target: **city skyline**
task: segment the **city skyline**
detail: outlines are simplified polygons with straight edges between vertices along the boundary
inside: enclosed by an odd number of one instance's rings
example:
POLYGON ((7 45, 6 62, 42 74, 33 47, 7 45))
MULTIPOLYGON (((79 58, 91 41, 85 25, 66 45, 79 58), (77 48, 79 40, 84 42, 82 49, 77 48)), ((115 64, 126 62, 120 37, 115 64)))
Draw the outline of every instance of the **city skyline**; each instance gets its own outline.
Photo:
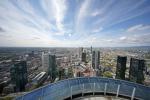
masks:
POLYGON ((139 0, 137 3, 137 0, 127 0, 123 1, 111 0, 105 1, 107 0, 1 0, 0 3, 0 46, 4 46, 27 47, 75 47, 82 46, 86 47, 91 45, 95 47, 108 47, 131 46, 150 46, 150 18, 149 20, 150 14, 150 5, 149 7, 150 1, 148 0, 139 0))

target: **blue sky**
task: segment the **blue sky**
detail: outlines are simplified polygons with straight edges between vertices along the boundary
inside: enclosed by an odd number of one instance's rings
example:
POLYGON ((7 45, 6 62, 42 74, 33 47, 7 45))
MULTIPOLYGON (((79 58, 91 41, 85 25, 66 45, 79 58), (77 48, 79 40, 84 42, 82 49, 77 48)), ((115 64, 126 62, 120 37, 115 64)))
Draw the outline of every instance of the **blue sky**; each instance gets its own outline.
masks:
POLYGON ((143 46, 147 45, 150 46, 150 0, 0 0, 0 46, 6 46, 29 47, 70 47, 89 46, 102 47, 125 46, 143 46))

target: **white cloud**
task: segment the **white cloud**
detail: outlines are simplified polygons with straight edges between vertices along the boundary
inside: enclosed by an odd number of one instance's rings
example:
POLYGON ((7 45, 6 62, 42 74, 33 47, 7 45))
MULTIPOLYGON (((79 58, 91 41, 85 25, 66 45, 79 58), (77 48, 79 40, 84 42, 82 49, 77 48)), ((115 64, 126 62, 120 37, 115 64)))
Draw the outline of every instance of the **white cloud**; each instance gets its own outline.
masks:
POLYGON ((68 34, 69 37, 73 36, 71 35, 73 34, 68 34))
POLYGON ((94 17, 99 15, 100 13, 101 15, 100 10, 99 12, 98 10, 94 12, 90 15, 93 16, 94 16, 94 17))
MULTIPOLYGON (((133 1, 135 0, 118 1, 116 2, 112 0, 113 1, 108 2, 108 3, 104 3, 104 7, 106 4, 110 5, 107 8, 103 9, 103 8, 100 8, 100 10, 102 13, 98 20, 94 23, 97 25, 99 25, 104 27, 104 26, 108 27, 109 25, 109 27, 125 21, 128 21, 126 20, 132 19, 143 14, 150 12, 148 9, 150 9, 150 7, 146 6, 145 6, 141 8, 141 7, 145 1, 146 0, 139 0, 139 2, 133 1), (102 11, 101 9, 102 9, 104 10, 102 11)), ((101 6, 103 7, 103 5, 101 6)))
POLYGON ((66 0, 52 0, 53 11, 55 11, 55 16, 54 14, 56 21, 56 23, 58 30, 62 32, 63 35, 64 33, 63 22, 64 18, 67 8, 66 4, 66 0))
POLYGON ((78 11, 80 12, 77 13, 76 22, 76 31, 79 32, 82 25, 83 25, 83 20, 84 22, 85 17, 87 17, 87 15, 89 12, 88 11, 91 1, 92 0, 84 0, 84 1, 78 11))
POLYGON ((127 29, 127 32, 130 32, 141 31, 145 30, 150 29, 150 25, 146 25, 140 24, 138 25, 136 25, 131 27, 127 29))
POLYGON ((113 40, 111 39, 109 39, 105 41, 109 42, 113 42, 113 40))
POLYGON ((126 40, 128 38, 124 36, 123 36, 118 39, 122 40, 126 40))
POLYGON ((128 29, 126 30, 129 32, 136 31, 134 30, 138 31, 137 30, 144 25, 141 24, 139 25, 138 25, 131 27, 128 29))
POLYGON ((103 29, 101 26, 100 28, 94 29, 92 32, 96 33, 102 31, 103 29))
POLYGON ((137 45, 141 44, 150 43, 149 37, 150 39, 150 34, 149 33, 147 34, 140 34, 136 35, 132 34, 129 35, 129 34, 125 36, 121 37, 117 40, 116 41, 117 43, 121 43, 134 44, 139 44, 137 45))
POLYGON ((5 34, 7 35, 2 35, 0 41, 0 45, 6 44, 5 45, 13 46, 17 45, 18 46, 43 46, 58 45, 58 44, 60 41, 52 37, 53 33, 52 34, 51 29, 54 29, 54 26, 45 19, 44 18, 39 16, 39 15, 35 13, 34 9, 26 2, 28 1, 15 2, 17 4, 21 7, 23 8, 21 9, 19 9, 13 4, 9 1, 5 1, 4 3, 3 1, 0 7, 0 12, 4 12, 3 13, 1 16, 0 22, 0 26, 4 26, 3 27, 5 30, 5 34), (40 38, 39 39, 35 39, 33 40, 34 37, 40 38), (21 10, 23 10, 27 13, 25 13, 21 10), (11 38, 9 37, 7 36, 11 36, 11 38), (9 42, 11 41, 12 43, 9 42), (24 2, 26 3, 23 3, 24 2))
POLYGON ((67 1, 65 0, 45 0, 47 1, 43 0, 41 3, 43 8, 46 13, 47 15, 48 13, 48 18, 52 19, 50 20, 55 20, 56 22, 56 26, 58 30, 58 32, 56 32, 56 35, 64 35, 64 34, 66 30, 64 28, 64 24, 63 23, 64 19, 67 9, 67 1))

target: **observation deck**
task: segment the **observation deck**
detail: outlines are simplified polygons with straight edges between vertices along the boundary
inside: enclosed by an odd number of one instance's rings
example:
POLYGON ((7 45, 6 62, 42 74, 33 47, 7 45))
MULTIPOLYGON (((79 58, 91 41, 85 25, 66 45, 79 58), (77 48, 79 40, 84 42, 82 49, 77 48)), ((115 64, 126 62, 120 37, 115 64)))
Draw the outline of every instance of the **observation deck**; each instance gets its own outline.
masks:
POLYGON ((21 96, 16 98, 16 100, 72 100, 79 97, 90 96, 96 96, 100 95, 107 96, 114 96, 123 98, 127 98, 133 100, 150 100, 150 87, 145 86, 127 81, 115 79, 108 78, 92 77, 81 77, 79 78, 75 78, 58 81, 59 82, 49 84, 45 86, 41 87, 21 96))

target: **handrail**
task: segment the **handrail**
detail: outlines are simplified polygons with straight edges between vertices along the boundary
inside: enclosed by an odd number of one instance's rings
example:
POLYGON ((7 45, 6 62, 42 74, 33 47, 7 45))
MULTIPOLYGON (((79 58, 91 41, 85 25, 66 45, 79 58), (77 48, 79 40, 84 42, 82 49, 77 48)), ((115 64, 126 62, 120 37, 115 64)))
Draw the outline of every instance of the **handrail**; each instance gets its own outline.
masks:
POLYGON ((72 98, 74 94, 75 95, 81 93, 82 93, 82 95, 89 91, 85 91, 85 90, 89 90, 90 91, 94 94, 97 93, 98 92, 102 92, 107 95, 107 93, 112 93, 117 95, 115 96, 119 96, 120 95, 129 97, 132 99, 136 98, 137 99, 141 99, 148 100, 150 97, 149 93, 150 95, 150 87, 145 86, 140 84, 135 83, 123 80, 109 78, 93 77, 81 77, 77 78, 74 78, 63 80, 53 83, 46 85, 42 87, 36 89, 21 96, 16 98, 16 100, 28 100, 32 99, 33 100, 37 99, 42 98, 42 100, 61 100, 69 97, 72 98), (81 92, 83 92, 82 87, 80 86, 84 86, 84 91, 84 93, 81 92), (95 93, 93 93, 93 89, 94 91, 95 93), (118 89, 119 87, 119 91, 118 89), (71 94, 70 92, 71 90, 71 94))

